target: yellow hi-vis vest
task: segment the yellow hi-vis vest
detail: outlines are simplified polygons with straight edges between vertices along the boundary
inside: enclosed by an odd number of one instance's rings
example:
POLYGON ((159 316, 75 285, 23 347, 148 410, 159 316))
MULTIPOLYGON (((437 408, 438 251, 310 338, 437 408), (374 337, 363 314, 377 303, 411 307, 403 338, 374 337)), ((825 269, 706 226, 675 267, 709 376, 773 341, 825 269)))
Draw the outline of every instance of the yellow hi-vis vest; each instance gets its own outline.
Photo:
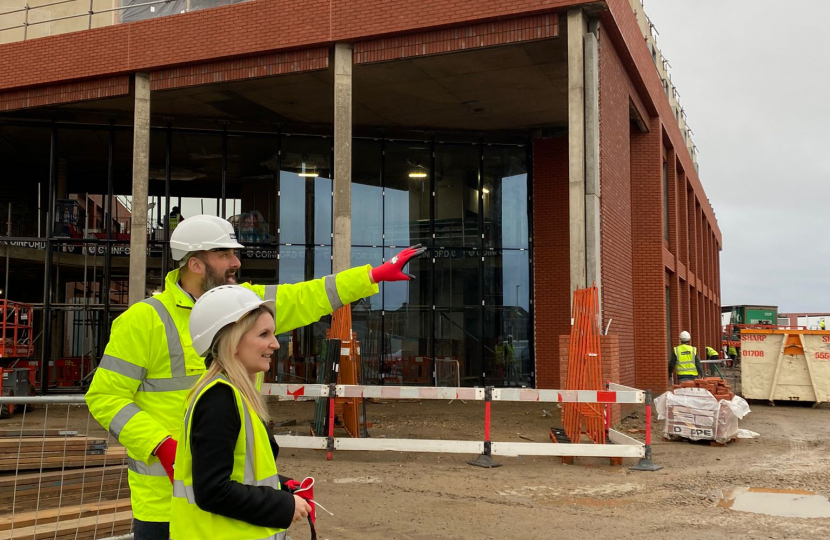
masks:
POLYGON ((697 368, 695 363, 696 349, 695 347, 688 345, 681 345, 674 348, 674 352, 677 359, 676 372, 678 376, 698 376, 697 368))
POLYGON ((707 346, 706 348, 707 358, 718 357, 719 357, 719 355, 718 351, 711 347, 707 346))
POLYGON ((267 486, 280 491, 280 482, 267 431, 246 399, 223 375, 214 376, 193 398, 186 411, 182 427, 183 436, 177 447, 170 524, 170 540, 264 540, 268 539, 281 540, 285 535, 284 530, 255 525, 202 510, 196 503, 192 473, 192 456, 190 442, 192 415, 194 408, 205 391, 217 384, 227 384, 233 391, 241 424, 234 451, 234 464, 230 479, 238 483, 253 486, 267 486))
MULTIPOLYGON (((205 371, 204 359, 194 351, 189 330, 189 317, 195 301, 178 286, 179 270, 167 274, 164 292, 133 305, 113 322, 110 338, 86 396, 86 401, 94 418, 128 449, 128 474, 134 518, 144 521, 169 522, 172 486, 159 460, 151 453, 168 435, 178 441, 187 394, 205 371)), ((282 333, 310 324, 346 304, 378 292, 378 286, 369 280, 368 265, 304 283, 281 285, 243 285, 263 298, 276 299, 276 334, 282 333)))

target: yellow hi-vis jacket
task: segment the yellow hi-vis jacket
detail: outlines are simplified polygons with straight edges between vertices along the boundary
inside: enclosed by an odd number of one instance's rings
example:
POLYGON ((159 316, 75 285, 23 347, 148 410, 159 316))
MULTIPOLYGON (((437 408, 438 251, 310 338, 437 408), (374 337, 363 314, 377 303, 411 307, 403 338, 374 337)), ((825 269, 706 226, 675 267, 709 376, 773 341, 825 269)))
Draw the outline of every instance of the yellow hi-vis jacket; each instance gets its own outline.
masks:
MULTIPOLYGON (((133 305, 113 322, 110 339, 85 398, 93 417, 128 450, 128 472, 133 514, 139 520, 169 522, 172 486, 159 460, 151 453, 169 435, 178 442, 187 394, 205 371, 204 359, 193 350, 189 327, 189 317, 194 301, 178 284, 179 272, 175 270, 166 276, 164 292, 133 305)), ((378 292, 378 286, 370 282, 367 265, 315 280, 291 285, 243 285, 264 298, 276 298, 276 334, 310 324, 346 304, 378 292)))
POLYGON ((678 376, 698 376, 697 368, 695 363, 696 351, 695 347, 688 345, 681 345, 674 348, 674 352, 677 359, 676 372, 678 376))
POLYGON ((193 486, 192 468, 192 454, 190 444, 191 417, 199 398, 210 388, 217 384, 227 384, 233 391, 241 424, 234 451, 234 463, 230 480, 242 484, 256 486, 267 486, 277 490, 281 488, 277 470, 270 444, 269 436, 263 424, 242 394, 222 374, 214 377, 190 400, 182 426, 182 437, 177 447, 170 521, 170 540, 264 540, 268 539, 279 540, 285 537, 284 530, 259 526, 205 511, 198 507, 193 486))
POLYGON ((713 348, 708 346, 707 345, 706 350, 707 358, 710 358, 719 357, 719 352, 713 348))

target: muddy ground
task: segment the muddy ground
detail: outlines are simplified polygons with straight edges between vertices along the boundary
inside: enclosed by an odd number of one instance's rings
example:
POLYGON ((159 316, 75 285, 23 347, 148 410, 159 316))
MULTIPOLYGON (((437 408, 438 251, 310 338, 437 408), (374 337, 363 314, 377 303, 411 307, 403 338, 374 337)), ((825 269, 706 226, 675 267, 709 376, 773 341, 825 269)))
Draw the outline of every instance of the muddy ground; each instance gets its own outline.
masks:
MULTIPOLYGON (((681 442, 666 442, 655 436, 654 459, 665 468, 657 473, 630 472, 627 467, 635 462, 627 459, 624 467, 611 467, 606 459, 578 459, 576 465, 563 465, 559 458, 499 457, 501 469, 476 469, 464 463, 475 456, 386 452, 336 452, 330 463, 323 452, 283 449, 278 461, 281 473, 294 477, 315 476, 317 498, 335 517, 319 512, 320 539, 405 540, 462 539, 466 540, 559 538, 578 539, 658 538, 662 540, 733 539, 830 539, 830 518, 808 519, 776 517, 740 512, 718 506, 722 492, 739 486, 809 490, 830 497, 830 406, 778 405, 752 403, 752 412, 740 425, 761 434, 760 438, 717 447, 681 442)), ((483 403, 422 401, 368 404, 372 437, 480 440, 483 433, 483 403)), ((540 403, 498 403, 494 403, 492 440, 548 442, 548 428, 559 425, 559 410, 540 403), (542 415, 543 408, 553 413, 553 418, 542 415)), ((276 421, 296 420, 300 425, 279 430, 307 433, 313 413, 313 403, 280 402, 269 405, 276 421)), ((67 422, 65 409, 49 409, 49 427, 63 426, 67 422)), ((86 430, 86 411, 71 411, 69 425, 86 430)), ((621 432, 644 427, 642 413, 623 422, 621 432)), ((289 532, 294 540, 310 539, 307 525, 296 525, 289 532)), ((27 414, 27 428, 42 424, 43 410, 27 414)), ((0 422, 0 429, 20 425, 21 416, 0 422)))

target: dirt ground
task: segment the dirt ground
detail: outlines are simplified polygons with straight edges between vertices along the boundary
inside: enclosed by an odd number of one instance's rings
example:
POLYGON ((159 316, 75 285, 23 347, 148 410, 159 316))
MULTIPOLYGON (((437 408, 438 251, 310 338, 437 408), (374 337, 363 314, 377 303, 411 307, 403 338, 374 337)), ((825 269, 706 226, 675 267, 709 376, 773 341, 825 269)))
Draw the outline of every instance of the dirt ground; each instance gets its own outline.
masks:
MULTIPOLYGON (((783 518, 740 512, 717 506, 722 492, 739 486, 811 490, 830 497, 830 405, 819 406, 751 404, 752 410, 740 426, 761 433, 760 439, 738 441, 724 448, 654 439, 654 460, 665 468, 657 473, 631 472, 626 468, 635 462, 627 459, 624 467, 611 467, 606 459, 577 459, 576 465, 563 465, 558 458, 521 457, 496 459, 504 466, 494 469, 473 468, 465 463, 476 456, 387 452, 335 452, 333 461, 327 463, 324 452, 284 449, 277 460, 281 473, 297 478, 316 477, 315 496, 334 516, 319 512, 318 527, 320 540, 360 539, 364 540, 501 539, 518 540, 542 538, 595 539, 659 538, 663 540, 732 539, 830 539, 830 519, 783 518)), ((483 403, 423 401, 419 402, 369 403, 367 411, 373 437, 479 440, 483 434, 483 403)), ((548 445, 548 428, 560 425, 556 404, 493 403, 492 439, 496 441, 534 441, 548 445), (546 408, 554 417, 542 416, 546 408)), ((306 424, 313 416, 313 403, 279 402, 270 405, 275 421, 296 420, 299 426, 280 428, 278 432, 308 433, 306 424)), ((66 409, 51 408, 48 425, 55 428, 66 424, 66 409)), ((87 422, 84 409, 71 411, 69 424, 83 430, 87 422)), ((308 528, 304 523, 288 530, 293 540, 310 539, 308 528)), ((624 421, 620 431, 643 427, 642 413, 624 421)), ((26 428, 42 424, 43 410, 27 414, 26 428)), ((0 428, 19 427, 21 417, 0 422, 0 428)))

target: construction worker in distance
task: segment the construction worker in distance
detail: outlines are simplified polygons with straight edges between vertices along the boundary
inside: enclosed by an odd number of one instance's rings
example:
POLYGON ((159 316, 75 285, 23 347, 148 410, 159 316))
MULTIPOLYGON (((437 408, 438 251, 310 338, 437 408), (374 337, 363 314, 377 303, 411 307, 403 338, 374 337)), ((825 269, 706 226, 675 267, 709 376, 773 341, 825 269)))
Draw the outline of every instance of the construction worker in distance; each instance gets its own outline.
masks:
POLYGON ((820 330, 825 331, 826 329, 825 324, 825 320, 826 319, 822 318, 820 320, 820 330))
MULTIPOLYGON (((711 347, 707 346, 706 347, 706 356, 707 360, 716 360, 720 358, 720 355, 718 351, 711 347)), ((707 368, 708 373, 712 373, 711 369, 707 368)))
POLYGON ((268 370, 279 344, 275 336, 274 299, 263 300, 251 290, 235 285, 225 285, 209 290, 195 302, 190 319, 190 332, 195 353, 206 357, 207 371, 188 394, 180 441, 177 447, 170 524, 171 538, 178 540, 234 540, 283 539, 288 527, 313 515, 313 509, 303 496, 293 494, 297 482, 278 474, 275 462, 279 453, 279 446, 269 434, 265 424, 269 419, 267 407, 255 384, 257 374, 268 370))
POLYGON ((697 349, 690 345, 691 337, 688 331, 681 331, 680 336, 681 345, 673 348, 671 358, 669 362, 669 376, 671 379, 676 367, 676 374, 679 382, 693 380, 699 377, 702 372, 700 361, 697 355, 697 349))
MULTIPOLYGON (((170 243, 173 258, 180 266, 166 275, 164 292, 133 305, 113 322, 110 338, 86 396, 90 414, 127 449, 135 540, 168 539, 174 461, 187 393, 205 371, 204 360, 193 348, 189 330, 189 319, 193 305, 202 294, 220 285, 234 284, 241 264, 234 250, 245 247, 237 242, 231 223, 216 216, 200 215, 181 222, 171 236, 170 243)), ((275 301, 276 334, 311 324, 346 304, 377 293, 379 282, 408 280, 414 277, 401 271, 409 260, 422 254, 425 248, 416 247, 406 249, 375 269, 368 265, 299 284, 273 285, 242 284, 262 298, 275 301)))
POLYGON ((180 210, 178 206, 174 206, 169 214, 168 218, 169 230, 171 234, 180 223, 184 221, 184 218, 181 214, 180 210))

